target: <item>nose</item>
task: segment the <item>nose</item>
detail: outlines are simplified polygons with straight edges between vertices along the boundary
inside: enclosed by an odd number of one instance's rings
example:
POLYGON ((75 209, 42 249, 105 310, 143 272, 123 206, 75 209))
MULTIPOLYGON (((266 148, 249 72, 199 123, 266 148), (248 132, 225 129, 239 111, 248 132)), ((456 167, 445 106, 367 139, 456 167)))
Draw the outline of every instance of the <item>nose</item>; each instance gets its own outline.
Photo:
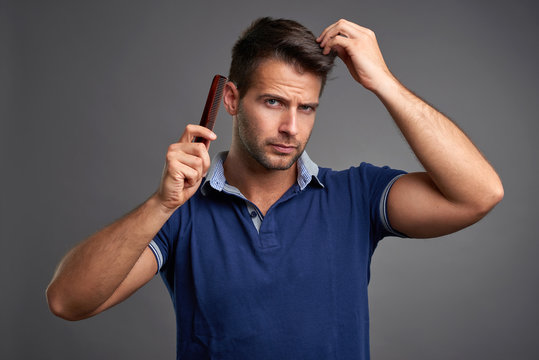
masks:
POLYGON ((293 107, 282 113, 281 121, 279 131, 287 134, 290 136, 296 136, 298 132, 297 116, 297 112, 293 107))

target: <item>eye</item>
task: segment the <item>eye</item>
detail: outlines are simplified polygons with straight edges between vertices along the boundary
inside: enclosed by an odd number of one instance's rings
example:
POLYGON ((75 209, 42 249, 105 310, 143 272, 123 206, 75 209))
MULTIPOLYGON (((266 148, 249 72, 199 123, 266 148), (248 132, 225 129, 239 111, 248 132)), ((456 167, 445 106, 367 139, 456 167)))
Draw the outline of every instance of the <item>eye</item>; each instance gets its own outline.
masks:
POLYGON ((304 112, 310 113, 316 110, 311 106, 309 105, 301 105, 300 104, 299 109, 304 112))
POLYGON ((269 98, 271 99, 266 99, 265 101, 267 105, 274 107, 279 105, 280 104, 278 100, 276 99, 275 99, 269 98))

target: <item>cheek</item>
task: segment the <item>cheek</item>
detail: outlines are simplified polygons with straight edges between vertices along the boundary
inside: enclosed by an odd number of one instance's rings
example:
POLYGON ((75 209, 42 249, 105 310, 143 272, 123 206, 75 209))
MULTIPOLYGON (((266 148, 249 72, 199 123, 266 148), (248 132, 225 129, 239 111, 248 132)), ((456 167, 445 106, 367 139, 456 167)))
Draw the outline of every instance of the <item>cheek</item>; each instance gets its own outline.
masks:
POLYGON ((314 116, 312 117, 306 117, 302 119, 301 118, 299 122, 300 126, 300 131, 307 140, 309 138, 314 126, 315 121, 314 116))
POLYGON ((249 123, 245 125, 249 127, 249 128, 258 132, 259 133, 264 133, 275 130, 275 126, 279 123, 279 118, 280 114, 276 110, 260 108, 255 111, 252 111, 246 114, 246 120, 249 123))
POLYGON ((257 122, 255 117, 247 111, 245 109, 241 109, 238 113, 238 128, 240 135, 244 141, 254 142, 258 141, 256 140, 260 135, 260 130, 257 122))

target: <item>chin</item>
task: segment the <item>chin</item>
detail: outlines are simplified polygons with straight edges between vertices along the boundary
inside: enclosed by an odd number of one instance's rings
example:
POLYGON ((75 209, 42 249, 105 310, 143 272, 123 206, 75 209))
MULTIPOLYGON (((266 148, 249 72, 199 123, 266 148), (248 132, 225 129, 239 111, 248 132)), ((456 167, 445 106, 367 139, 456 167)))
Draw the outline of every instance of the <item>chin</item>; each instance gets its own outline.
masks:
POLYGON ((256 159, 260 164, 268 170, 287 170, 291 168, 296 162, 299 157, 300 157, 301 153, 298 154, 266 156, 262 159, 256 159), (277 159, 270 159, 273 158, 277 157, 277 159))

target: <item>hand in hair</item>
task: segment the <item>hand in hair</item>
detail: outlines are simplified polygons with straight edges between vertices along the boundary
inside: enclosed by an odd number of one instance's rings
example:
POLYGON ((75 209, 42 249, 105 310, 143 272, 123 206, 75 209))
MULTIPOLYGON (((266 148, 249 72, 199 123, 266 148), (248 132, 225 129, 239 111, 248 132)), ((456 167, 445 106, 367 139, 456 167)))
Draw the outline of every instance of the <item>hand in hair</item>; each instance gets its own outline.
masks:
POLYGON ((336 52, 346 65, 354 79, 368 89, 375 92, 390 81, 394 81, 395 79, 388 68, 384 60, 373 31, 369 29, 343 19, 327 27, 317 39, 323 49, 323 54, 328 54, 332 51, 336 52))

